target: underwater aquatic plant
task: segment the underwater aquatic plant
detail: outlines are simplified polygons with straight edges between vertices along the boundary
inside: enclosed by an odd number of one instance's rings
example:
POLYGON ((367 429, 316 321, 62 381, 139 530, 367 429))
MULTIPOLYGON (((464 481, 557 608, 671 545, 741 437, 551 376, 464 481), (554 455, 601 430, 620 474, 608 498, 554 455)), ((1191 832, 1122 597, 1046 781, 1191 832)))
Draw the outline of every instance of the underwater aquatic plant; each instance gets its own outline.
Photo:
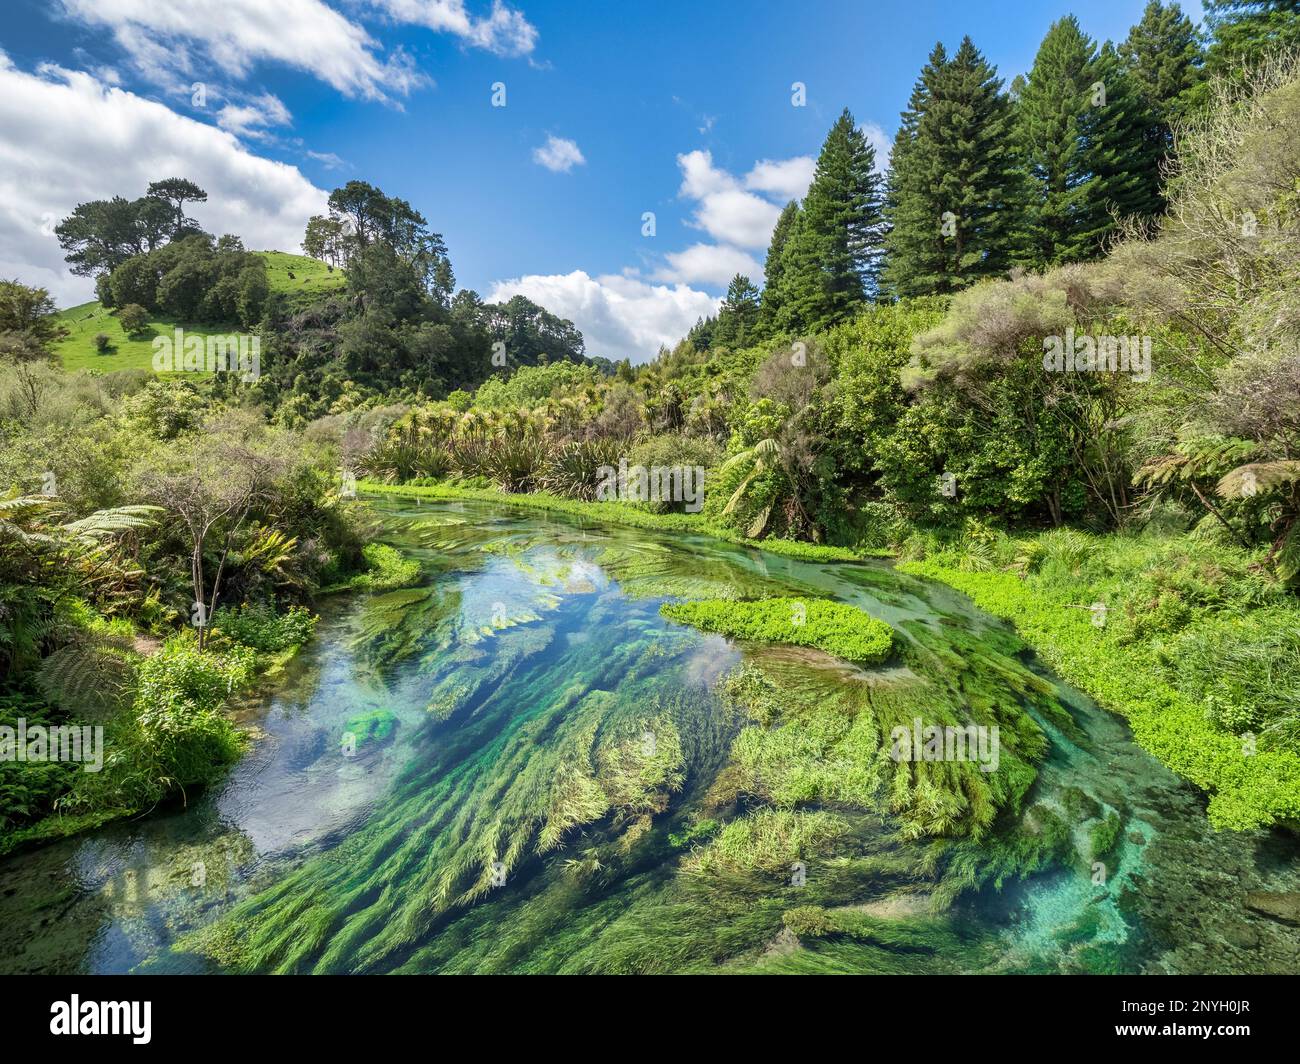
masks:
POLYGON ((663 604, 661 611, 666 618, 729 636, 766 642, 815 647, 845 660, 874 665, 887 658, 893 645, 893 633, 889 625, 850 605, 818 599, 803 600, 782 597, 751 601, 708 600, 663 604))

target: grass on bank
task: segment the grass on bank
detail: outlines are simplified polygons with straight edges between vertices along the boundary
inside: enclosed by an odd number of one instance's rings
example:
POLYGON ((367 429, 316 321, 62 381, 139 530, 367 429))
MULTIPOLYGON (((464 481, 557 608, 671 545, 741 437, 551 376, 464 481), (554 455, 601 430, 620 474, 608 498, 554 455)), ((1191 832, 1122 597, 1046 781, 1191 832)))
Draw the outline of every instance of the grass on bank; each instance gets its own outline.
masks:
POLYGON ((1300 650, 1300 612, 1287 593, 1220 544, 1211 549, 1186 537, 1168 539, 1089 536, 1060 530, 1025 541, 1003 541, 1004 552, 950 550, 899 565, 900 570, 943 582, 969 595, 980 609, 1008 620, 1059 675, 1129 722, 1137 743, 1173 771, 1209 793, 1209 820, 1217 828, 1247 829, 1300 822, 1300 755, 1296 750, 1295 672, 1279 665, 1300 650), (1279 625, 1293 633, 1290 650, 1277 646, 1279 625), (1107 605, 1105 625, 1097 625, 1092 603, 1107 605), (1010 568, 999 566, 1018 553, 1010 568))

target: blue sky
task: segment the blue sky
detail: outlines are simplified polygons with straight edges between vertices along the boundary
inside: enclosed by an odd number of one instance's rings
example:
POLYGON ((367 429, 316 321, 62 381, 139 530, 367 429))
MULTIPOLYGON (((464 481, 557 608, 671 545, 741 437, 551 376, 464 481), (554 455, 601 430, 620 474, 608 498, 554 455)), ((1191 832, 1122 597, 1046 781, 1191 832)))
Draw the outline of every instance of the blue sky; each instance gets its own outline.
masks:
POLYGON ((759 264, 779 204, 802 192, 827 127, 845 105, 874 140, 888 144, 921 64, 937 39, 953 48, 967 33, 1007 79, 1027 68, 1050 22, 1073 11, 1092 37, 1120 39, 1140 16, 1144 0, 831 2, 623 3, 454 0, 9 0, 0 38, 0 155, 0 274, 47 286, 64 305, 90 299, 90 284, 63 271, 50 224, 84 198, 141 194, 148 180, 180 173, 200 181, 212 198, 192 212, 209 230, 239 232, 249 246, 297 251, 303 223, 333 186, 360 177, 410 201, 446 239, 459 284, 492 298, 522 291, 577 323, 587 336, 589 353, 645 360, 713 305, 731 273, 759 264), (806 106, 791 105, 794 82, 806 85, 806 106), (494 83, 505 85, 505 107, 492 106, 494 83), (645 212, 655 214, 655 235, 642 235, 645 212))

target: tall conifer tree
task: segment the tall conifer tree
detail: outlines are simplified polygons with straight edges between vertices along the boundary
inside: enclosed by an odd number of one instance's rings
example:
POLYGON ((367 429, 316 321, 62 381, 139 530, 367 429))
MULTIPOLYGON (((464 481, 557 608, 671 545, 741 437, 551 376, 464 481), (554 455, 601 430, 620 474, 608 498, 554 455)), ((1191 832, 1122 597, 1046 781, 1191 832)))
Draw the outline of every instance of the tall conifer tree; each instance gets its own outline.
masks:
POLYGON ((1196 101, 1199 88, 1204 80, 1204 55, 1197 28, 1177 3, 1163 3, 1159 0, 1149 0, 1140 21, 1132 27, 1128 36, 1120 47, 1120 53, 1144 101, 1158 119, 1161 138, 1167 144, 1172 143, 1172 127, 1185 117, 1196 101))
POLYGON ((941 44, 935 47, 917 83, 897 137, 892 158, 886 216, 890 226, 883 283, 891 294, 902 296, 953 292, 981 278, 1002 274, 1010 266, 1023 207, 1023 186, 1014 149, 1011 105, 995 72, 967 37, 949 61, 941 44))
POLYGON ((846 108, 830 131, 819 155, 814 178, 782 250, 780 291, 776 322, 780 331, 807 332, 821 330, 846 319, 874 293, 883 232, 882 178, 875 170, 875 152, 846 108))
POLYGON ((1242 78, 1255 66, 1272 54, 1300 50, 1300 0, 1204 0, 1206 22, 1213 38, 1207 53, 1207 67, 1211 75, 1236 80, 1242 78))
POLYGON ((764 280, 756 338, 771 336, 776 330, 779 307, 783 293, 782 284, 782 254, 800 211, 798 203, 792 199, 782 211, 774 229, 765 261, 764 280))
POLYGON ((1032 198, 1026 213, 1027 263, 1040 268, 1085 259, 1101 253, 1120 216, 1149 216, 1159 210, 1159 147, 1152 131, 1157 124, 1111 44, 1099 52, 1072 15, 1053 24, 1042 43, 1016 103, 1018 141, 1028 167, 1032 198))

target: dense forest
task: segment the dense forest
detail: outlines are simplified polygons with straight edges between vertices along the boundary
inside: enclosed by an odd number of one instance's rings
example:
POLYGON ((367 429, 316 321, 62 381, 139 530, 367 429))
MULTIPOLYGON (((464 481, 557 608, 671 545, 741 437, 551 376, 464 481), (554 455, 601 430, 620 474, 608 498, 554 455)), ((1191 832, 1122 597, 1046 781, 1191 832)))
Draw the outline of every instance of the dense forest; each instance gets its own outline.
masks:
POLYGON ((497 498, 652 528, 698 531, 812 560, 892 555, 904 570, 951 584, 1015 626, 1061 674, 1128 719, 1140 744, 1207 793, 1215 826, 1245 828, 1300 821, 1300 65, 1300 8, 1290 2, 1211 0, 1204 33, 1174 4, 1152 0, 1123 42, 1095 42, 1074 16, 1052 24, 1028 73, 1007 85, 969 37, 936 45, 921 68, 887 160, 879 158, 847 109, 827 132, 807 194, 780 213, 760 278, 734 277, 716 313, 640 366, 588 350, 578 328, 522 296, 495 305, 456 285, 449 249, 421 210, 361 179, 345 182, 306 227, 301 250, 325 266, 326 281, 308 291, 279 285, 244 237, 206 233, 186 212, 208 194, 190 179, 161 175, 142 196, 81 203, 56 229, 73 271, 93 278, 112 330, 97 346, 152 334, 158 319, 255 335, 261 348, 258 374, 64 370, 55 352, 69 325, 45 291, 14 279, 0 285, 0 722, 101 723, 110 752, 100 773, 0 761, 0 852, 184 798, 237 759, 246 741, 224 708, 273 675, 311 635, 321 597, 339 589, 398 589, 417 576, 394 550, 371 542, 371 518, 354 492, 400 485, 441 498, 497 498), (604 469, 703 469, 701 509, 685 497, 601 493, 604 469))

